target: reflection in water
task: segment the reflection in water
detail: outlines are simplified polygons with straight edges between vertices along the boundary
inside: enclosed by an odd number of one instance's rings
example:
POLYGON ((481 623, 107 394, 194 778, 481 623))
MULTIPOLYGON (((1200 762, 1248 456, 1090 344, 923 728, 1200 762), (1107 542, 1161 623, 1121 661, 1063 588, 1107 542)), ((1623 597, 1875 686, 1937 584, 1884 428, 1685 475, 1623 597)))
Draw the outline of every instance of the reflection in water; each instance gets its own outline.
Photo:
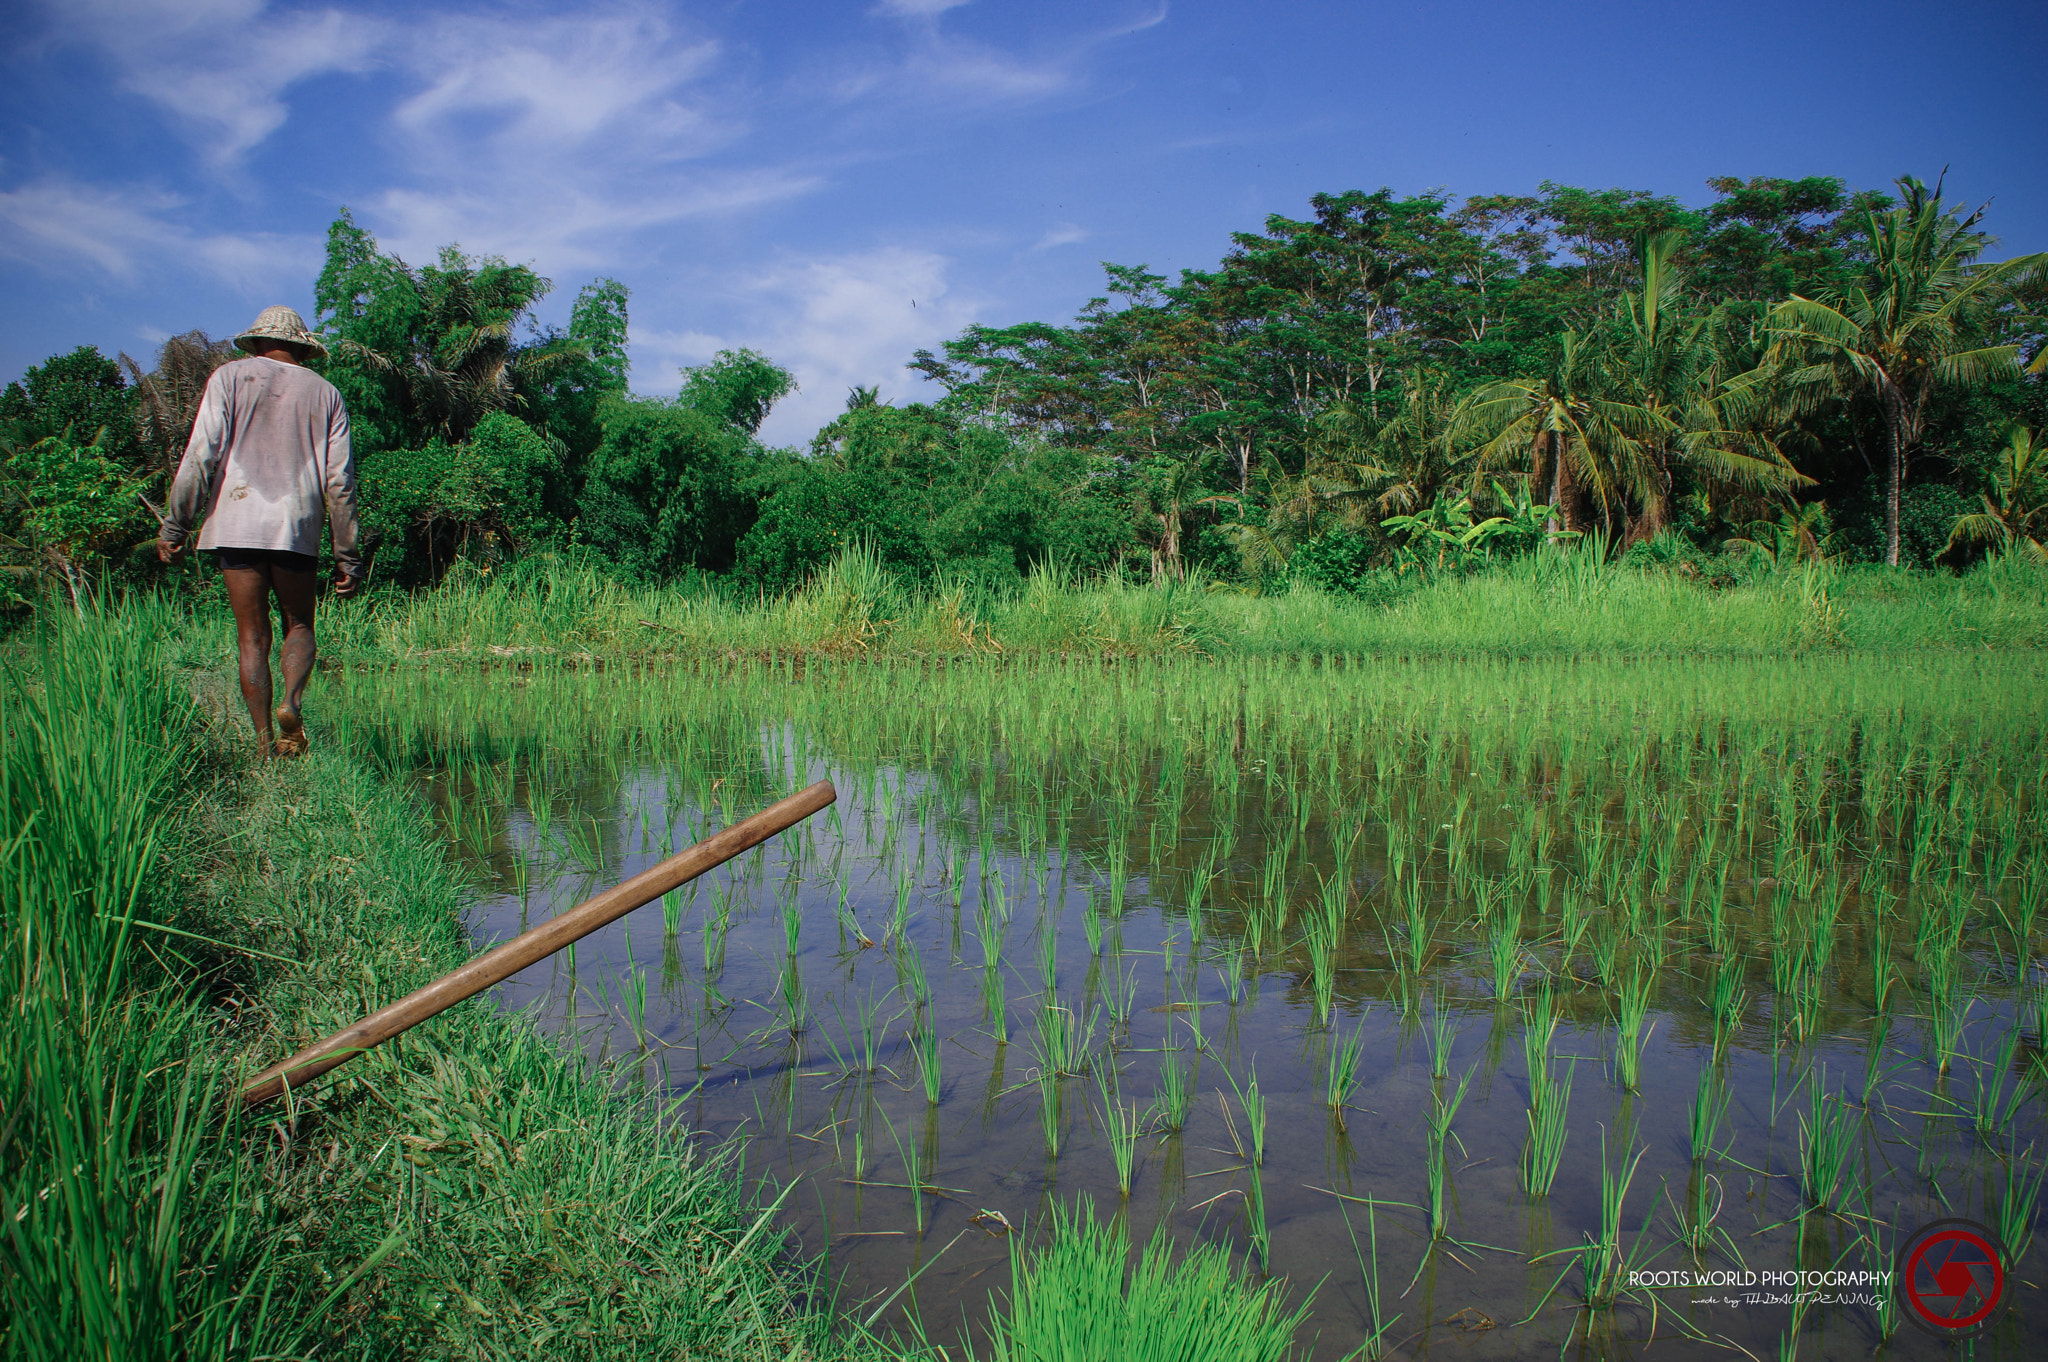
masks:
MULTIPOLYGON (((541 681, 587 725, 564 733, 460 697, 461 724, 374 680, 355 683, 362 736, 424 783, 451 842, 487 885, 470 922, 480 945, 512 935, 814 778, 838 783, 838 806, 505 984, 503 1006, 535 1009, 709 1138, 738 1141, 804 1255, 823 1255, 842 1310, 953 1341, 1007 1284, 1009 1240, 1082 1195, 1128 1219, 1132 1236, 1215 1242, 1313 1295, 1313 1356, 1338 1358, 1366 1342, 1507 1358, 1566 1344, 1599 1357, 1717 1337, 1762 1355, 1800 1323, 1802 1356, 1867 1356, 1885 1321, 1864 1305, 1743 1303, 1757 1288, 1631 1290, 1631 1273, 1886 1269, 1894 1230, 1950 1213, 1983 1217, 2040 1169, 2041 1102, 2019 1024, 2030 954, 2002 958, 1987 924, 2039 900, 2042 837, 2037 813, 2010 814, 2010 839, 1929 833, 1924 813, 1857 839, 1848 764, 1786 795, 1790 748, 1643 756, 1639 734, 1536 725, 1453 743, 1382 731, 1247 734, 1241 717, 1106 748, 1046 740, 1047 728, 914 742, 787 716, 806 704, 772 672, 729 708, 686 729, 659 705, 620 709, 616 681, 541 681)), ((1982 1348, 1984 1356, 2036 1356, 2045 1316, 2030 1294, 1982 1348)), ((1985 786, 1984 824, 2017 799, 2009 774, 1985 786)), ((1892 1345, 1903 1356, 1939 1350, 1908 1329, 1892 1345)))

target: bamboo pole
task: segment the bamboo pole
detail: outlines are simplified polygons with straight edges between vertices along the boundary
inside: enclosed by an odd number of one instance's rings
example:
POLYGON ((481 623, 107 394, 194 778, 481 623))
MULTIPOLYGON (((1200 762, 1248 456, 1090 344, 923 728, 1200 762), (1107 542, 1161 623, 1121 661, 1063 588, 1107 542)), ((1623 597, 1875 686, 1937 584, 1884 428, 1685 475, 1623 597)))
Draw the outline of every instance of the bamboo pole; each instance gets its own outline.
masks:
POLYGON ((490 950, 443 977, 259 1073, 240 1090, 237 1100, 244 1106, 259 1105, 306 1084, 351 1059, 481 991, 761 843, 837 800, 832 783, 822 780, 490 950))

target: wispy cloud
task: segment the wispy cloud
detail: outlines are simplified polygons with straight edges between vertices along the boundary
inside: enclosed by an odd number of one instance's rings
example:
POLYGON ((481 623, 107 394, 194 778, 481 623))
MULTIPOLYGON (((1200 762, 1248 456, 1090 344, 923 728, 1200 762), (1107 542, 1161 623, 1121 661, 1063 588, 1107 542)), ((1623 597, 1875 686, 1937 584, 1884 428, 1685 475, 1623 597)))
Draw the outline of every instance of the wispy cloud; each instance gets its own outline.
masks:
POLYGON ((305 277, 319 260, 319 243, 309 236, 267 233, 245 234, 196 232, 177 219, 185 202, 174 195, 151 189, 110 188, 58 177, 43 177, 0 192, 0 252, 45 268, 94 271, 124 282, 133 280, 142 268, 201 273, 246 294, 305 277))
POLYGON ((390 127, 409 173, 369 205, 382 237, 397 249, 419 255, 452 241, 485 244, 494 252, 564 268, 619 264, 630 234, 690 218, 734 211, 809 192, 820 182, 814 173, 773 164, 707 166, 706 159, 730 150, 746 136, 745 100, 718 82, 719 43, 676 26, 662 10, 643 4, 622 4, 562 18, 512 20, 497 14, 452 16, 430 22, 401 57, 420 87, 393 110, 390 127))
POLYGON ((389 24, 340 9, 273 11, 265 0, 67 0, 49 6, 54 36, 98 47, 112 64, 118 87, 151 100, 171 113, 179 130, 214 168, 230 168, 284 123, 289 113, 284 92, 310 77, 331 72, 365 70, 391 33, 389 24))
POLYGON ((873 13, 897 17, 928 18, 965 4, 970 0, 882 0, 873 13))
POLYGON ((1030 252, 1043 251, 1085 240, 1089 234, 1083 229, 1074 223, 1059 223, 1051 227, 1029 248, 1030 252))
POLYGON ((1164 3, 1134 13, 1128 20, 1110 20, 1084 33, 1063 35, 1032 50, 1008 50, 949 30, 939 18, 965 0, 886 0, 870 13, 903 21, 900 41, 884 54, 863 55, 841 69, 830 84, 840 101, 880 100, 919 104, 943 100, 954 113, 1067 93, 1082 88, 1092 56, 1107 43, 1163 22, 1167 12, 1164 3))

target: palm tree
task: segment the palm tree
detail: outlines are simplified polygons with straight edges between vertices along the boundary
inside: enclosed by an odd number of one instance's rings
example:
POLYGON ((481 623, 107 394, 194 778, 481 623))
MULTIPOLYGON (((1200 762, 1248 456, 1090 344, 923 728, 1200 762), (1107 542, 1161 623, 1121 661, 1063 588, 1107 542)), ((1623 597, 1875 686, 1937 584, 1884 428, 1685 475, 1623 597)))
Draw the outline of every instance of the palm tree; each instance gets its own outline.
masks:
POLYGON ((152 452, 168 478, 174 477, 188 442, 212 371, 241 354, 230 340, 214 340, 198 329, 166 339, 159 351, 155 371, 144 373, 136 361, 124 353, 119 357, 139 398, 138 421, 143 442, 152 452))
POLYGON ((2048 446, 2037 444, 2032 431, 2015 426, 1995 466, 1991 491, 1981 494, 1984 511, 1957 517, 1949 539, 1949 548, 1962 544, 1985 543, 2021 552, 2036 562, 2048 564, 2048 550, 2041 541, 2048 536, 2048 446))
POLYGON ((1565 331, 1550 369, 1537 376, 1493 383, 1474 392, 1464 403, 1455 426, 1458 441, 1475 443, 1479 472, 1526 464, 1532 486, 1539 485, 1546 469, 1550 477, 1548 503, 1558 510, 1549 523, 1549 532, 1577 530, 1577 503, 1582 493, 1598 508, 1611 534, 1615 515, 1658 494, 1661 474, 1654 451, 1678 432, 1676 422, 1618 384, 1598 348, 1576 331, 1565 331))
POLYGON ((2048 254, 2035 254, 1986 265, 1977 259, 1993 240, 1975 230, 1983 209, 1967 214, 1943 204, 1939 183, 1932 191, 1911 176, 1898 180, 1904 199, 1894 208, 1866 213, 1864 228, 1869 258, 1861 279, 1839 295, 1813 299, 1796 295, 1772 308, 1766 327, 1774 341, 1764 367, 1777 370, 1786 391, 1799 406, 1862 392, 1873 396, 1883 416, 1887 444, 1886 563, 1898 564, 1900 498, 1909 459, 1923 434, 1929 398, 1939 387, 1980 383, 2001 372, 2019 372, 2018 346, 1977 344, 2001 295, 2022 275, 2041 273, 2048 254))
POLYGON ((1750 491, 1782 494, 1811 481, 1793 467, 1778 447, 1768 425, 1739 419, 1739 405, 1724 401, 1741 343, 1731 332, 1726 308, 1687 317, 1681 277, 1672 260, 1686 234, 1681 228, 1640 236, 1636 243, 1641 290, 1624 294, 1618 313, 1615 377, 1641 407, 1658 418, 1658 434, 1647 442, 1652 477, 1630 529, 1630 538, 1653 538, 1668 523, 1676 466, 1683 464, 1712 481, 1750 491))

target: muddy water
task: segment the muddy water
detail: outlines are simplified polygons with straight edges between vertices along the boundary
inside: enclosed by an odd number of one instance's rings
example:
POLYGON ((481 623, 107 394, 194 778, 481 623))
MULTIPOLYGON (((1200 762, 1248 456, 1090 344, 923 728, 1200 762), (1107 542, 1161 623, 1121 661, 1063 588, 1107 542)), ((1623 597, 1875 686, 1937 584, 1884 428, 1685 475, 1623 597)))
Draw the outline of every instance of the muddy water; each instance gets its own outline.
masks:
MULTIPOLYGON (((911 765, 786 765, 787 734, 764 736, 757 775, 777 790, 829 776, 843 792, 837 809, 514 979, 499 994, 617 1063, 623 1086, 680 1105, 689 1128, 744 1152, 745 1175, 782 1204, 781 1220, 845 1314, 949 1344, 979 1334, 993 1291, 1007 1290, 1012 1233, 1031 1239, 1081 1199, 1127 1219, 1133 1236, 1217 1241, 1312 1304, 1303 1344, 1316 1359, 1343 1358, 1371 1337, 1403 1356, 1771 1355, 1796 1327, 1799 1357, 1867 1357, 1881 1338, 1869 1286, 1774 1285, 1785 1271, 1885 1272, 1901 1234, 1947 1214, 1982 1218, 2010 1175, 2036 1169, 2044 1134, 2038 1093, 1995 1141, 1960 1117, 1980 1070, 1933 1071, 1920 1022, 1902 1007, 1872 1062, 1870 1009, 1847 1006, 1796 1045, 1756 1006, 1716 1060, 1706 994, 1719 958, 1689 942, 1663 956, 1634 1092, 1619 1082, 1611 995, 1580 984, 1585 955, 1555 977, 1554 1070, 1573 1076, 1563 1162, 1548 1196, 1525 1195, 1519 1174, 1530 1098, 1523 1011, 1558 952, 1533 925, 1509 1000, 1498 1002, 1480 929, 1444 915, 1419 976, 1405 973, 1383 883, 1396 869, 1368 834, 1343 858, 1311 828, 1284 892, 1306 914, 1344 864, 1343 924, 1333 949, 1325 1023, 1308 951, 1247 945, 1243 919, 1270 909, 1271 822, 1220 829, 1198 792, 1149 843, 1109 811, 1070 806, 1061 830, 1036 831, 1059 794, 1040 771, 966 795, 911 765), (1600 1230, 1602 1181, 1634 1163, 1621 1204, 1622 1252, 1640 1273, 1719 1274, 1719 1285, 1642 1287, 1589 1312, 1577 1249, 1600 1230), (1800 1177, 1814 1090, 1849 1131, 1853 1168, 1840 1214, 1806 1213, 1800 1177), (1688 1123, 1702 1070, 1717 1067, 1730 1105, 1712 1158, 1692 1161, 1688 1123), (1039 1036, 1047 1011, 1083 1034, 1083 1073, 1049 1079, 1039 1036), (1428 1116, 1468 1083, 1444 1144, 1443 1222, 1429 1216, 1428 1116), (1116 1105, 1142 1112, 1130 1195, 1120 1195, 1107 1113, 1116 1105), (1325 1098, 1331 1045, 1362 1039, 1358 1084, 1341 1112, 1325 1098), (1154 1108, 1168 1062, 1191 1074, 1185 1128, 1170 1131, 1154 1108), (1697 1255, 1679 1242, 1697 1189, 1710 1217, 1707 1247, 1697 1255), (931 1101, 913 1039, 924 1028, 937 1038, 937 1101, 931 1101), (1263 1163, 1256 1162, 1253 1112, 1263 1103, 1263 1163)), ((481 835, 468 825, 487 786, 434 766, 416 772, 446 819, 451 789, 468 800, 449 833, 486 886, 470 919, 479 946, 510 936, 744 813, 655 765, 592 762, 536 802, 526 779, 508 775, 481 835)), ((1977 1346, 1978 1357, 2048 1357, 2040 1245, 2014 1268, 2015 1305, 1977 1346)), ((2012 999, 1987 988, 1968 1014, 1965 1055, 1986 1054, 2016 1020, 2012 999)), ((1887 1355, 1935 1357, 1945 1346, 1901 1325, 1887 1355)))

